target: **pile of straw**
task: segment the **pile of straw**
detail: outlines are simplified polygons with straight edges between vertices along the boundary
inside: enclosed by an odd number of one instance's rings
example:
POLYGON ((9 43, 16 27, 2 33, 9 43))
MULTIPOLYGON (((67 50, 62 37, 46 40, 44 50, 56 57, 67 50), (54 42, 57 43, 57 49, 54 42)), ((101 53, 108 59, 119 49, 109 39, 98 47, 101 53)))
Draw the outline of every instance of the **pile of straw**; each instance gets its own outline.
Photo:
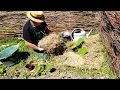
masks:
POLYGON ((38 47, 43 48, 46 50, 47 54, 51 54, 58 55, 62 54, 65 49, 64 47, 65 45, 62 41, 59 34, 53 33, 50 34, 39 41, 38 46, 38 47))

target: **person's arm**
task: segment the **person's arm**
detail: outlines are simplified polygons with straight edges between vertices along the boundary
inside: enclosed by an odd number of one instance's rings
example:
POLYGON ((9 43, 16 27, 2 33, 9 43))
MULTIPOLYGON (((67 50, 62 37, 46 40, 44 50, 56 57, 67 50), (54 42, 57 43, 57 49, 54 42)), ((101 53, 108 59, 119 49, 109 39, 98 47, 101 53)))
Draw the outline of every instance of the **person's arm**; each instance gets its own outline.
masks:
POLYGON ((37 46, 34 44, 30 43, 30 41, 28 42, 29 41, 25 41, 26 46, 35 50, 39 50, 37 46))
POLYGON ((45 49, 37 47, 35 44, 30 43, 30 41, 28 42, 29 41, 25 41, 26 46, 33 49, 33 50, 37 50, 42 51, 45 49))
POLYGON ((47 25, 45 28, 45 31, 47 35, 51 33, 52 31, 48 29, 47 25))

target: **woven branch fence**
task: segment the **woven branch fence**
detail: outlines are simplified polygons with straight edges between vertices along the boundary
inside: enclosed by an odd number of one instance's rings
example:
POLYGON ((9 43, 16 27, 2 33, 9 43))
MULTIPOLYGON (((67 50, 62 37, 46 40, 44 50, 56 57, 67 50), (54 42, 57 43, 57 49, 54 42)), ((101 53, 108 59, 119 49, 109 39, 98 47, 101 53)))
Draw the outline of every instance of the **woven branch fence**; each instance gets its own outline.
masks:
POLYGON ((102 20, 101 24, 100 35, 102 38, 104 42, 106 48, 110 57, 110 66, 112 69, 115 75, 116 74, 119 78, 120 76, 120 12, 118 11, 102 11, 100 12, 101 18, 101 22, 102 20))

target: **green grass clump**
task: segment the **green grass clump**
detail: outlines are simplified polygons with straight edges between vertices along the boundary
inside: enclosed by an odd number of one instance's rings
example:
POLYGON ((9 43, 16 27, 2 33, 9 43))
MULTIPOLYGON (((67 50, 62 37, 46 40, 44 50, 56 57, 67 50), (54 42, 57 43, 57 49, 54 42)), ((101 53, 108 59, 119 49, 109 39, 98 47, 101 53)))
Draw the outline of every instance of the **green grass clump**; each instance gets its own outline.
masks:
POLYGON ((99 73, 103 76, 107 75, 108 77, 106 78, 111 79, 117 79, 118 77, 114 74, 113 73, 110 67, 109 66, 109 62, 110 64, 109 60, 109 56, 107 51, 102 41, 100 41, 100 46, 102 55, 104 60, 105 60, 102 65, 100 69, 99 68, 99 73))
POLYGON ((45 71, 48 72, 54 72, 56 69, 52 66, 47 66, 45 71))
POLYGON ((4 65, 0 65, 0 76, 4 76, 4 75, 6 72, 5 73, 6 69, 5 71, 6 66, 4 65))

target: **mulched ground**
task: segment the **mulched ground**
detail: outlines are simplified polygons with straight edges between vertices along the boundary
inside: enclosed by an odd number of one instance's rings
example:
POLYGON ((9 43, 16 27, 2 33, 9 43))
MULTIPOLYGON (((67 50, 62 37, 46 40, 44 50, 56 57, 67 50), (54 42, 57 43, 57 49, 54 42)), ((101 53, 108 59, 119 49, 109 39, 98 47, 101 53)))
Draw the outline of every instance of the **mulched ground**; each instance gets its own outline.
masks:
MULTIPOLYGON (((76 79, 80 78, 80 74, 76 74, 76 72, 73 73, 71 70, 67 70, 64 66, 64 65, 81 67, 84 66, 97 69, 101 66, 102 61, 100 57, 99 42, 99 36, 97 33, 96 35, 90 36, 90 39, 89 37, 87 41, 86 39, 86 45, 88 45, 89 49, 89 53, 83 58, 72 52, 66 52, 62 55, 61 56, 57 56, 54 63, 56 64, 56 66, 61 70, 57 70, 56 72, 48 74, 47 75, 38 77, 39 78, 74 78, 72 79, 76 78, 76 79), (77 61, 75 62, 70 62, 74 60, 72 59, 77 60, 79 60, 79 64, 77 61), (72 57, 76 55, 76 57, 74 58, 72 57), (69 55, 71 57, 68 57, 69 55), (66 55, 67 57, 65 57, 66 55)), ((60 32, 68 30, 72 31, 73 29, 77 27, 82 28, 87 31, 87 30, 91 30, 89 29, 94 28, 94 30, 98 30, 99 28, 99 19, 98 12, 86 11, 80 12, 82 11, 44 11, 46 19, 46 21, 48 25, 49 29, 55 32, 60 32)), ((4 29, 9 29, 7 30, 13 29, 17 31, 18 30, 22 30, 23 27, 26 21, 28 20, 25 15, 25 11, 17 12, 11 12, 1 11, 0 13, 0 17, 1 21, 0 22, 0 26, 1 30, 4 29)), ((92 78, 88 76, 89 77, 85 76, 88 78, 92 78)), ((36 77, 35 77, 34 78, 38 78, 36 77)), ((32 78, 34 77, 30 77, 32 78)))

